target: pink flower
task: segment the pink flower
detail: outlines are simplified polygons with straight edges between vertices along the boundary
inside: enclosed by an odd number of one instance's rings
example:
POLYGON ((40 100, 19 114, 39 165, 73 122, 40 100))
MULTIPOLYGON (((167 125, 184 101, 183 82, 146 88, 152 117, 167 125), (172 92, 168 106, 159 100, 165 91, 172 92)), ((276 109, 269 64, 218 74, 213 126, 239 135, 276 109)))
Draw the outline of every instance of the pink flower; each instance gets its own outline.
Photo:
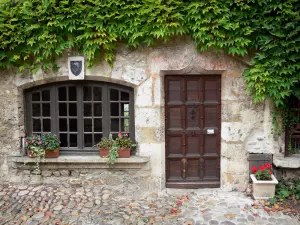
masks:
POLYGON ((28 143, 30 142, 26 142, 26 145, 30 144, 28 143))
POLYGON ((122 134, 120 133, 118 133, 118 137, 122 137, 122 134))
POLYGON ((124 134, 125 137, 129 137, 128 136, 127 132, 126 134, 124 134))
POLYGON ((265 168, 270 169, 271 169, 271 165, 269 164, 265 164, 265 168))
POLYGON ((32 140, 32 143, 36 142, 34 141, 36 140, 32 140))
POLYGON ((41 140, 39 143, 38 141, 38 144, 42 144, 41 140))

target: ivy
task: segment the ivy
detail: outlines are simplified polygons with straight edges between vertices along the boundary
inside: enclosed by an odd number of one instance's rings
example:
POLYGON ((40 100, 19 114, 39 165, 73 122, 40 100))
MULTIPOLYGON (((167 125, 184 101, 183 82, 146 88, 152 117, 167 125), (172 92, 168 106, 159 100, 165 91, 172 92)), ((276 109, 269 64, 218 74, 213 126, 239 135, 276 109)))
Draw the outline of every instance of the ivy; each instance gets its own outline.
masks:
POLYGON ((255 55, 251 62, 251 67, 244 72, 244 77, 248 85, 248 89, 253 95, 255 102, 260 102, 267 97, 273 99, 276 107, 280 111, 286 108, 286 98, 292 95, 300 77, 300 34, 300 4, 298 0, 208 0, 199 1, 185 0, 55 0, 2 0, 0 4, 0 68, 7 69, 11 67, 17 68, 21 71, 29 69, 34 72, 39 68, 58 70, 55 61, 65 50, 70 49, 85 55, 88 65, 92 66, 95 58, 101 56, 112 65, 114 60, 116 47, 118 42, 123 42, 132 47, 143 45, 152 45, 156 42, 167 41, 174 36, 183 35, 189 36, 195 43, 200 52, 210 48, 223 49, 229 54, 243 56, 254 51, 255 55))

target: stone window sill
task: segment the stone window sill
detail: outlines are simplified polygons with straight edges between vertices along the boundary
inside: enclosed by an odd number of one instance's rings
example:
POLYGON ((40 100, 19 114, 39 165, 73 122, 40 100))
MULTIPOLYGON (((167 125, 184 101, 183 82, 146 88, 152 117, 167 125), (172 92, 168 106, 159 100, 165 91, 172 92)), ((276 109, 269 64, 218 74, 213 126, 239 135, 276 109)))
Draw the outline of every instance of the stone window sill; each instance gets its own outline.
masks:
MULTIPOLYGON (((109 168, 107 164, 108 158, 100 158, 100 156, 74 156, 66 155, 64 156, 60 156, 57 158, 46 158, 45 161, 40 163, 41 168, 45 167, 50 168, 48 167, 59 168, 99 168, 109 168)), ((129 158, 118 158, 115 164, 115 168, 120 169, 139 169, 144 168, 149 161, 149 157, 132 156, 129 158)), ((17 157, 12 157, 12 161, 19 165, 22 164, 27 167, 34 166, 35 160, 34 158, 30 158, 26 156, 19 156, 17 157)))
POLYGON ((285 168, 289 168, 293 169, 300 168, 300 154, 295 154, 286 157, 282 156, 274 156, 273 159, 273 164, 277 167, 285 168))

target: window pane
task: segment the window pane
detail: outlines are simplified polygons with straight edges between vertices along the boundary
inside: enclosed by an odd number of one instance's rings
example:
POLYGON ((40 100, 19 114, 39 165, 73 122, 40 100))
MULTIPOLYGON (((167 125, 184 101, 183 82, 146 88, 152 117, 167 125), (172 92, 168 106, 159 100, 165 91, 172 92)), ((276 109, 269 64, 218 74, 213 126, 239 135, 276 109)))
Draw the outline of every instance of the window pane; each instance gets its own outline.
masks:
POLYGON ((94 103, 94 116, 102 116, 102 104, 100 103, 94 103))
POLYGON ((67 119, 59 119, 59 131, 67 131, 67 119))
POLYGON ((84 119, 84 132, 92 132, 92 119, 84 119))
POLYGON ((123 117, 121 120, 121 131, 124 132, 129 132, 129 119, 127 118, 124 119, 123 117))
POLYGON ((33 119, 33 132, 41 132, 41 123, 40 119, 33 119))
POLYGON ((84 103, 84 116, 89 116, 87 117, 92 116, 92 104, 90 103, 84 103))
POLYGON ((42 106, 42 115, 45 117, 49 117, 50 115, 50 103, 43 103, 42 106))
POLYGON ((119 100, 119 96, 118 95, 119 91, 114 89, 110 89, 110 100, 114 101, 118 101, 119 100))
POLYGON ((121 103, 121 116, 128 116, 129 118, 129 103, 121 103))
POLYGON ((100 142, 101 138, 102 138, 102 134, 94 134, 94 145, 95 145, 100 142))
POLYGON ((61 141, 60 146, 63 147, 68 147, 68 141, 67 134, 60 134, 60 143, 61 141))
POLYGON ((94 101, 102 101, 102 97, 101 88, 99 87, 94 87, 94 101))
POLYGON ((119 132, 119 119, 111 119, 111 131, 114 132, 119 132))
POLYGON ((70 147, 77 147, 77 134, 70 134, 70 147))
POLYGON ((42 92, 42 101, 50 101, 50 90, 45 90, 43 91, 42 92))
POLYGON ((77 116, 77 104, 75 103, 69 103, 69 116, 77 116))
POLYGON ((92 141, 92 134, 84 134, 84 146, 87 147, 92 147, 93 146, 92 141))
POLYGON ((32 94, 32 101, 40 101, 40 92, 35 92, 33 93, 32 94))
POLYGON ((59 116, 67 116, 67 103, 59 103, 59 116))
POLYGON ((49 119, 43 119, 43 131, 46 132, 51 132, 51 120, 49 119))
POLYGON ((109 104, 111 105, 110 111, 111 111, 110 115, 113 116, 119 116, 119 103, 113 103, 109 104))
POLYGON ((83 93, 84 97, 83 96, 84 101, 91 101, 92 97, 91 99, 92 94, 91 87, 86 87, 86 85, 83 89, 83 93))
POLYGON ((41 116, 40 108, 40 104, 39 103, 37 104, 32 104, 32 115, 33 117, 37 117, 41 116))
POLYGON ((129 93, 125 92, 121 92, 121 100, 124 101, 129 101, 129 93))
POLYGON ((76 87, 75 86, 71 86, 70 88, 69 86, 69 101, 76 101, 77 97, 76 95, 77 91, 76 93, 76 87))
POLYGON ((102 132, 102 119, 94 119, 94 131, 97 132, 102 132))
POLYGON ((77 132, 77 119, 69 119, 69 131, 73 132, 77 132))
POLYGON ((66 101, 67 99, 66 91, 66 87, 61 87, 58 89, 59 101, 66 101))

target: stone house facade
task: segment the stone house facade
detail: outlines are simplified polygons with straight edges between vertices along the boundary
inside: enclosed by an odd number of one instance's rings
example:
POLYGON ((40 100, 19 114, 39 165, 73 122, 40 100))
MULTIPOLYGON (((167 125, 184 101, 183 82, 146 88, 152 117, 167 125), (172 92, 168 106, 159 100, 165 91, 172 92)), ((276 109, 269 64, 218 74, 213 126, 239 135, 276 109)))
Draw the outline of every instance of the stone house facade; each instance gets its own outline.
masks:
MULTIPOLYGON (((298 167, 299 162, 289 163, 283 155, 284 144, 282 139, 275 140, 271 132, 272 124, 271 110, 273 105, 268 101, 260 104, 253 104, 251 96, 247 94, 242 74, 247 65, 242 59, 231 57, 222 52, 210 51, 199 53, 192 41, 186 38, 179 38, 152 48, 141 47, 133 50, 121 45, 118 49, 113 67, 109 66, 104 60, 100 60, 91 68, 86 68, 84 81, 73 83, 68 79, 68 56, 74 56, 69 52, 57 62, 61 69, 56 73, 39 71, 35 74, 18 74, 12 71, 1 71, 0 94, 1 105, 0 112, 0 180, 5 181, 27 183, 46 183, 82 185, 102 185, 121 186, 128 190, 137 188, 151 190, 160 190, 166 187, 188 188, 221 187, 230 190, 245 190, 249 181, 249 167, 248 156, 252 153, 272 154, 274 163, 278 167, 298 167), (102 88, 102 93, 110 96, 105 105, 102 98, 102 114, 99 118, 110 122, 117 121, 118 127, 99 128, 98 137, 96 131, 96 116, 93 122, 93 137, 85 130, 85 112, 80 111, 84 104, 97 104, 74 99, 79 113, 74 116, 78 123, 72 137, 70 129, 64 134, 52 121, 46 121, 48 115, 34 118, 34 101, 25 96, 32 96, 36 93, 43 97, 43 90, 51 90, 50 97, 56 95, 60 87, 70 91, 73 84, 78 92, 85 93, 84 84, 102 88), (24 155, 24 149, 20 148, 21 138, 34 132, 34 119, 41 120, 45 129, 47 123, 52 123, 51 131, 55 131, 61 138, 66 137, 66 149, 58 159, 47 159, 41 165, 42 174, 33 174, 34 160, 24 155), (113 131, 129 132, 137 145, 136 154, 128 159, 118 159, 115 169, 108 169, 105 159, 101 159, 93 145, 101 136, 113 131), (119 91, 119 99, 125 97, 118 102, 112 102, 112 89, 119 91), (73 140, 78 151, 70 151, 73 140), (130 117, 125 119, 124 111, 129 110, 130 117), (113 103, 120 104, 120 109, 112 107, 113 103), (82 146, 88 143, 90 148, 86 151, 82 146), (115 111, 117 117, 111 118, 115 111)), ((69 122, 71 127, 71 99, 69 99, 69 122)), ((47 99, 36 99, 43 108, 47 99)), ((56 99, 56 105, 65 103, 56 99)), ((60 113, 54 111, 55 116, 60 118, 60 113)), ((41 133, 41 128, 37 128, 41 133)))

